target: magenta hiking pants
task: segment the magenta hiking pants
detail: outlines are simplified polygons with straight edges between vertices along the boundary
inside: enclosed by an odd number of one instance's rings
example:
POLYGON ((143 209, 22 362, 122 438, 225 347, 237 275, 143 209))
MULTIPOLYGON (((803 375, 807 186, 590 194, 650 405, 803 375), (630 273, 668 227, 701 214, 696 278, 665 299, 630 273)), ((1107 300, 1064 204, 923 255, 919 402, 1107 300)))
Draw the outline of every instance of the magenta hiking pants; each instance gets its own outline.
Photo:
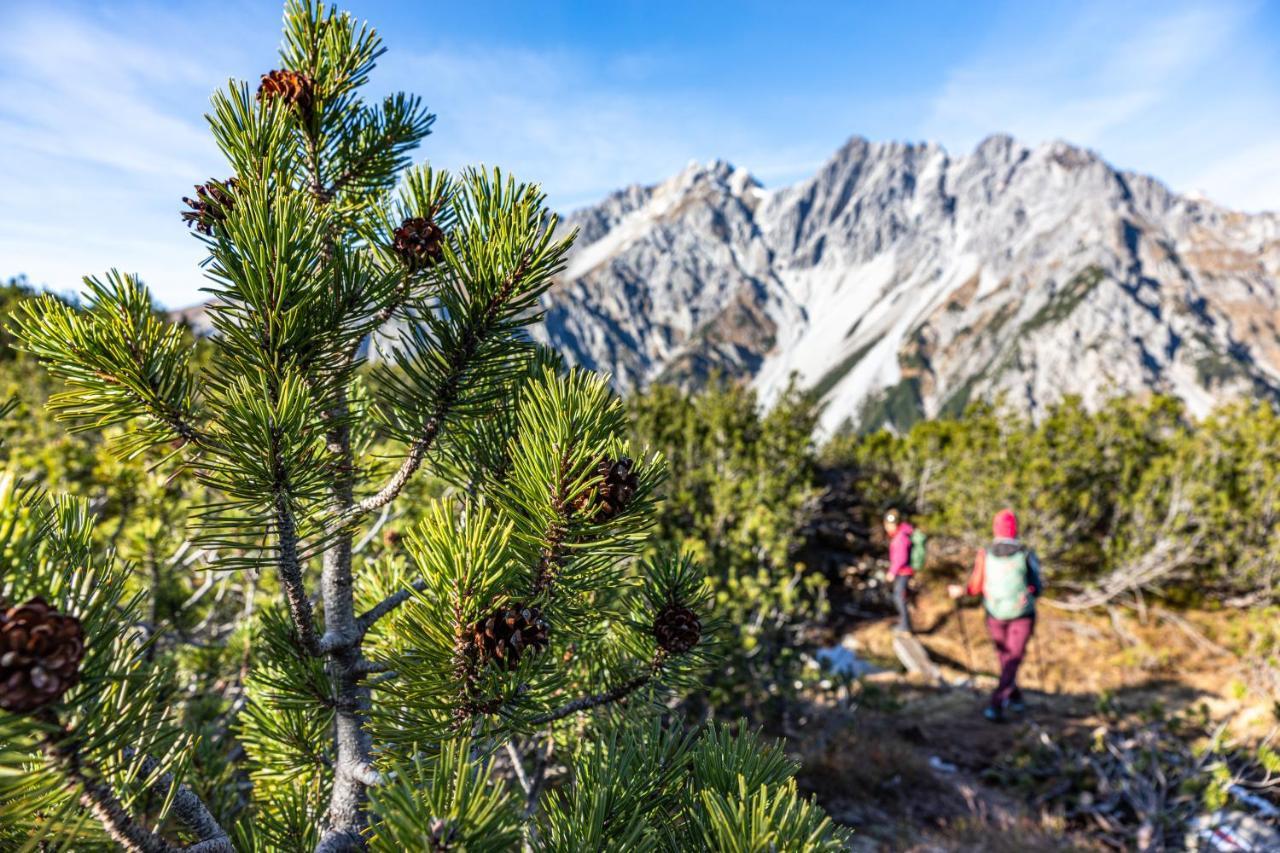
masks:
POLYGON ((999 710, 1011 700, 1020 700, 1021 694, 1016 684, 1016 679, 1019 668, 1023 661, 1027 645, 1034 631, 1035 617, 1031 616, 1008 620, 999 620, 988 615, 987 620, 988 631, 995 647, 1000 667, 999 682, 991 698, 992 707, 999 710))

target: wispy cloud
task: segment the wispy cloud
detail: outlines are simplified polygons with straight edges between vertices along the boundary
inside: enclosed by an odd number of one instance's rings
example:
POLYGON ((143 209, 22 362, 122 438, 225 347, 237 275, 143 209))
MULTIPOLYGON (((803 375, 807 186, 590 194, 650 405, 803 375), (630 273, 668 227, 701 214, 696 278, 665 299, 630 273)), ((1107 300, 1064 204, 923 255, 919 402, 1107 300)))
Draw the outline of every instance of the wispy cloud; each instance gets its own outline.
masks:
POLYGON ((168 39, 117 20, 116 26, 58 9, 24 6, 10 11, 0 29, 0 53, 7 57, 0 84, 0 135, 5 151, 0 160, 0 255, 8 272, 26 271, 39 283, 74 290, 81 276, 100 273, 113 266, 141 274, 165 301, 194 301, 203 282, 197 265, 202 251, 184 232, 178 216, 181 196, 204 177, 219 173, 221 159, 201 117, 208 93, 226 73, 206 51, 191 50, 202 43, 191 31, 162 13, 148 20, 168 32, 168 39))
POLYGON ((1073 9, 1072 15, 1028 33, 1016 19, 977 48, 973 56, 948 71, 923 127, 925 134, 965 149, 990 132, 1006 131, 1029 143, 1058 138, 1094 147, 1121 166, 1155 174, 1181 190, 1201 189, 1220 202, 1245 209, 1280 208, 1280 170, 1268 167, 1265 153, 1275 147, 1256 143, 1260 138, 1275 138, 1280 127, 1280 97, 1265 45, 1251 27, 1260 7, 1255 3, 1217 1, 1128 8, 1095 4, 1073 9))
MULTIPOLYGON (((445 36, 404 24, 386 35, 392 49, 373 78, 374 94, 400 89, 421 93, 440 118, 421 156, 450 169, 484 162, 543 183, 561 211, 589 203, 628 183, 661 181, 692 160, 729 159, 773 185, 810 174, 849 134, 936 139, 962 151, 990 132, 1009 131, 1030 143, 1056 137, 1093 146, 1120 166, 1154 174, 1181 190, 1200 189, 1227 205, 1250 209, 1280 207, 1280 84, 1269 31, 1256 26, 1260 6, 1243 0, 1218 0, 1119 8, 1099 2, 1083 6, 1010 5, 1006 23, 988 31, 990 14, 947 44, 973 44, 952 66, 909 69, 912 79, 879 74, 855 55, 825 56, 825 74, 795 62, 768 79, 743 83, 737 78, 760 67, 761 47, 741 48, 701 60, 699 45, 641 38, 615 51, 593 42, 510 40, 500 44, 445 36)), ((39 283, 73 289, 80 276, 116 266, 142 274, 162 301, 176 305, 199 299, 201 250, 179 221, 180 198, 198 181, 226 174, 202 118, 208 94, 231 76, 252 78, 271 62, 278 31, 275 4, 230 0, 233 4, 170 9, 147 0, 54 9, 44 4, 8 5, 0 2, 0 241, 0 274, 26 271, 39 283)), ((791 48, 808 45, 815 35, 798 27, 791 48)), ((904 15, 902 39, 913 37, 904 15)))
MULTIPOLYGON (((589 203, 626 184, 664 179, 693 159, 728 158, 758 172, 762 178, 793 177, 797 167, 813 166, 828 153, 828 143, 771 145, 756 126, 706 92, 661 90, 600 77, 600 70, 570 53, 475 47, 388 56, 386 76, 429 94, 431 105, 442 116, 426 146, 427 157, 453 167, 479 162, 500 164, 553 190, 552 202, 563 208, 589 203)), ((665 58, 634 54, 614 63, 614 71, 631 80, 644 76, 665 58)))

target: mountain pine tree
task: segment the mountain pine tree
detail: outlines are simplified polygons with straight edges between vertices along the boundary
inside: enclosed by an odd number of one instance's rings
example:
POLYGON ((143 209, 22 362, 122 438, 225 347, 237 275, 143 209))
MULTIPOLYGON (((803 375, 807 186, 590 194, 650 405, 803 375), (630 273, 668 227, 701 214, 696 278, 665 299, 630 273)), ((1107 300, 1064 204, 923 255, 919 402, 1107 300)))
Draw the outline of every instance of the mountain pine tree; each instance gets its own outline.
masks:
POLYGON ((225 710, 236 755, 211 759, 211 746, 182 723, 191 688, 174 656, 154 653, 145 624, 146 593, 127 583, 132 568, 95 540, 87 503, 0 488, 0 845, 6 849, 253 850, 837 850, 844 838, 790 780, 795 769, 774 746, 723 727, 686 730, 661 700, 694 683, 713 657, 715 625, 704 580, 691 560, 675 555, 640 561, 664 460, 629 447, 623 408, 600 376, 562 368, 523 334, 571 246, 537 188, 484 169, 453 176, 409 161, 435 120, 417 97, 400 93, 370 104, 360 96, 383 46, 370 27, 306 0, 290 0, 279 64, 255 86, 234 82, 214 95, 209 122, 230 174, 199 185, 182 215, 207 249, 213 356, 198 370, 184 330, 154 313, 148 291, 128 274, 91 279, 78 307, 48 297, 25 304, 14 325, 23 346, 66 386, 49 404, 72 429, 123 428, 115 450, 124 457, 162 454, 161 467, 217 497, 194 511, 189 533, 222 572, 244 572, 270 602, 251 620, 243 697, 225 710), (395 504, 428 472, 449 488, 411 508, 418 521, 375 557, 360 549, 395 504), (400 331, 386 358, 366 365, 367 342, 392 321, 400 331))

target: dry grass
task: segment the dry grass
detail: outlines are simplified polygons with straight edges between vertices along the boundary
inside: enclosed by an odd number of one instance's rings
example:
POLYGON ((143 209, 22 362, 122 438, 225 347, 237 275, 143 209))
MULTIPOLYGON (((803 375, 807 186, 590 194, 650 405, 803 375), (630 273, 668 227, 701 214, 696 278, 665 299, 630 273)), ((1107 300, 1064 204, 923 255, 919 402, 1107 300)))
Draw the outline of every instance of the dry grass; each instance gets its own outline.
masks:
MULTIPOLYGON (((1067 613, 1042 606, 1038 633, 1020 679, 1031 706, 1027 722, 995 727, 980 719, 985 693, 994 683, 994 660, 980 611, 968 610, 958 617, 935 575, 934 586, 917 599, 915 621, 923 643, 950 680, 963 680, 969 659, 976 676, 971 689, 944 689, 892 671, 864 680, 864 702, 854 693, 855 711, 832 707, 808 715, 812 723, 791 741, 791 752, 802 764, 800 785, 817 796, 836 820, 856 828, 858 850, 971 851, 1104 850, 1087 836, 1068 832, 1017 790, 1001 788, 988 774, 1021 743, 1042 729, 1057 738, 1085 738, 1105 719, 1138 719, 1158 708, 1167 713, 1204 708, 1213 719, 1231 718, 1233 734, 1242 738, 1263 734, 1275 724, 1271 692, 1252 670, 1243 645, 1257 658, 1276 653, 1278 633, 1236 613, 1177 612, 1163 618, 1158 608, 1117 608, 1114 613, 1067 613), (957 766, 955 772, 941 772, 930 766, 930 757, 957 766)), ((892 660, 890 620, 858 624, 853 635, 862 658, 892 660)))

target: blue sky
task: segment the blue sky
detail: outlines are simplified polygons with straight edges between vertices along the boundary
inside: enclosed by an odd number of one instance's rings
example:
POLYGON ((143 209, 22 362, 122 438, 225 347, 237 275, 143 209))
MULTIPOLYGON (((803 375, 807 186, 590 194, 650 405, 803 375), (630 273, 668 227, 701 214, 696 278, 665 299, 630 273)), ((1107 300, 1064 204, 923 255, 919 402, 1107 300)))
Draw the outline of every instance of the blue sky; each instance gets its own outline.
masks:
MULTIPOLYGON (((1093 3, 647 2, 348 2, 343 6, 378 26, 390 50, 372 80, 372 94, 404 88, 421 94, 440 117, 420 156, 446 168, 489 162, 543 183, 556 207, 568 211, 629 183, 661 180, 692 160, 729 159, 774 187, 806 176, 850 136, 937 142, 963 153, 991 132, 1010 132, 1028 144, 1058 138, 1093 147, 1118 166, 1154 174, 1180 191, 1196 190, 1227 206, 1248 210, 1280 209, 1280 2, 1093 3)), ((0 1, 0 277, 25 271, 35 283, 72 291, 81 277, 116 266, 142 275, 162 303, 180 306, 200 299, 200 250, 177 216, 193 184, 226 172, 203 124, 208 94, 230 77, 253 79, 274 66, 281 6, 273 2, 129 2, 63 3, 0 1)))

